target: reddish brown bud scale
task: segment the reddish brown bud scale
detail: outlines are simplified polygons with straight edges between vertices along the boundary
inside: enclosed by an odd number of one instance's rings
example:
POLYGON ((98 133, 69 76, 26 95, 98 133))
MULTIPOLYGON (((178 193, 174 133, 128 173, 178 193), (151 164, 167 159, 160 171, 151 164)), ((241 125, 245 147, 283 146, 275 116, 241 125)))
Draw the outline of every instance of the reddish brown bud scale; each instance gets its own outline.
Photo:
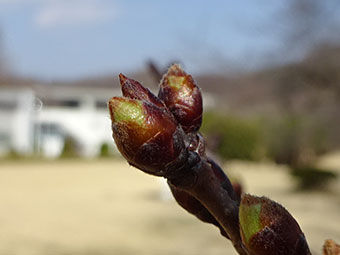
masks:
POLYGON ((133 99, 143 100, 154 104, 157 106, 161 107, 165 107, 164 103, 148 89, 143 86, 142 85, 142 84, 135 80, 131 79, 127 77, 122 74, 119 74, 119 77, 123 96, 128 98, 133 99))
POLYGON ((148 102, 134 99, 114 97, 109 102, 109 107, 112 123, 113 137, 120 152, 130 164, 148 173, 156 175, 162 175, 161 172, 165 165, 175 160, 184 148, 183 138, 179 139, 178 135, 181 131, 177 128, 177 123, 168 111, 148 102))
POLYGON ((239 212, 240 228, 242 240, 250 254, 257 255, 284 255, 288 254, 293 255, 310 255, 310 253, 305 237, 296 221, 283 206, 265 197, 257 197, 246 194, 242 198, 239 212))
POLYGON ((198 131, 201 125, 202 119, 202 113, 203 109, 202 104, 202 96, 200 90, 195 83, 191 75, 186 74, 181 68, 180 66, 175 64, 170 67, 168 71, 163 77, 160 86, 160 90, 158 96, 166 105, 174 115, 176 119, 182 126, 185 132, 194 132, 198 131))

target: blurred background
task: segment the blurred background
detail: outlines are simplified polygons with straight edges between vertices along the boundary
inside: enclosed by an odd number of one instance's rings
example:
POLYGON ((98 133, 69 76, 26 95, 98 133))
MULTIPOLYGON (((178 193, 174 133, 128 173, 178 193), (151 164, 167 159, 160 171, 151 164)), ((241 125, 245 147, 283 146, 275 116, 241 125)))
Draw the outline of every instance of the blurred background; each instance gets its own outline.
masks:
POLYGON ((268 196, 283 204, 295 217, 304 231, 314 254, 320 254, 323 241, 328 237, 340 242, 340 131, 340 4, 338 0, 220 1, 206 1, 64 0, 0 0, 0 254, 151 254, 236 254, 228 241, 223 239, 215 228, 200 222, 176 205, 172 199, 164 182, 141 173, 128 165, 119 155, 112 139, 107 103, 112 96, 121 95, 118 77, 120 72, 140 81, 157 94, 159 79, 171 63, 179 62, 202 89, 205 112, 201 131, 207 139, 208 147, 235 182, 239 182, 246 192, 268 196))

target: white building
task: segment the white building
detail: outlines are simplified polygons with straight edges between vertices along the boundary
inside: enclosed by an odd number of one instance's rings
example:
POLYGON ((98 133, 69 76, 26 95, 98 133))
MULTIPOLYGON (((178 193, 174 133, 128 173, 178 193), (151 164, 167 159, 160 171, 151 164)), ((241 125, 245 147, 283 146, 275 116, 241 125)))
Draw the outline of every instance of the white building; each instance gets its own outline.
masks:
POLYGON ((116 90, 106 88, 55 86, 42 85, 38 86, 34 86, 34 90, 25 88, 0 87, 0 154, 5 154, 12 151, 21 154, 29 155, 35 153, 48 157, 59 157, 64 147, 65 139, 69 138, 77 144, 78 151, 80 155, 88 157, 93 157, 98 155, 103 144, 107 144, 111 149, 111 151, 115 151, 115 147, 111 134, 111 124, 107 107, 107 102, 112 96, 121 94, 120 90, 116 90))
POLYGON ((4 154, 12 152, 12 151, 21 154, 31 154, 34 150, 34 111, 34 92, 30 89, 23 89, 1 88, 0 93, 0 154, 4 154))
MULTIPOLYGON (((112 136, 111 124, 107 107, 107 102, 111 97, 122 95, 117 80, 115 89, 102 85, 89 84, 85 85, 48 85, 18 86, 13 85, 0 87, 0 156, 12 152, 27 155, 36 154, 52 158, 60 156, 63 150, 66 140, 72 140, 77 146, 77 151, 81 156, 92 157, 96 156, 100 153, 101 147, 105 144, 109 146, 111 152, 117 152, 112 136)), ((214 107, 216 103, 211 95, 205 92, 203 94, 204 110, 214 107)))

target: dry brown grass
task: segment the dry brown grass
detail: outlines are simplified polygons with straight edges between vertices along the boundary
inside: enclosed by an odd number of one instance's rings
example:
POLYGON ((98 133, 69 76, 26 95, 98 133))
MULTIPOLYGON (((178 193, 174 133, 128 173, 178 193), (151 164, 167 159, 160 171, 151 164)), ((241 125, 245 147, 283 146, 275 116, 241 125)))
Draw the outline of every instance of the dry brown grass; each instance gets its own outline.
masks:
MULTIPOLYGON (((236 254, 227 240, 220 236, 216 228, 200 222, 180 208, 173 200, 165 201, 160 199, 162 183, 156 178, 137 171, 122 161, 107 160, 93 161, 65 160, 36 162, 32 161, 0 162, 0 255, 104 255, 108 254, 127 255, 131 254, 172 255, 202 255, 236 254)), ((326 238, 340 239, 340 183, 334 184, 332 192, 294 193, 292 184, 284 168, 279 168, 273 165, 233 162, 226 167, 239 175, 248 191, 260 195, 266 194, 284 204, 297 219, 302 227, 315 254, 321 254, 322 243, 326 238)))

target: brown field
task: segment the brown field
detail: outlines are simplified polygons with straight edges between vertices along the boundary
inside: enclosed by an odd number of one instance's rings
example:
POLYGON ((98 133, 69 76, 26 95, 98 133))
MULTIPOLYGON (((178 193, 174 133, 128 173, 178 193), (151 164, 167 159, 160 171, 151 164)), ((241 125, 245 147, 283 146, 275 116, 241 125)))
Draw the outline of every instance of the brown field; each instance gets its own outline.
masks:
MULTIPOLYGON (((193 255, 200 254, 204 255, 235 254, 229 241, 220 236, 216 228, 200 222, 180 208, 174 201, 161 199, 163 183, 157 178, 143 174, 119 160, 63 160, 59 161, 4 161, 0 162, 0 255, 105 255, 109 254, 126 255, 193 255)), ((314 254, 319 254, 324 240, 330 237, 340 242, 340 180, 333 182, 329 192, 294 192, 294 184, 287 173, 286 168, 264 163, 259 164, 238 162, 232 162, 225 168, 241 178, 248 192, 260 195, 267 195, 281 203, 294 215, 303 229, 314 254)), ((320 164, 336 169, 340 169, 340 155, 333 155, 323 159, 320 164)))

